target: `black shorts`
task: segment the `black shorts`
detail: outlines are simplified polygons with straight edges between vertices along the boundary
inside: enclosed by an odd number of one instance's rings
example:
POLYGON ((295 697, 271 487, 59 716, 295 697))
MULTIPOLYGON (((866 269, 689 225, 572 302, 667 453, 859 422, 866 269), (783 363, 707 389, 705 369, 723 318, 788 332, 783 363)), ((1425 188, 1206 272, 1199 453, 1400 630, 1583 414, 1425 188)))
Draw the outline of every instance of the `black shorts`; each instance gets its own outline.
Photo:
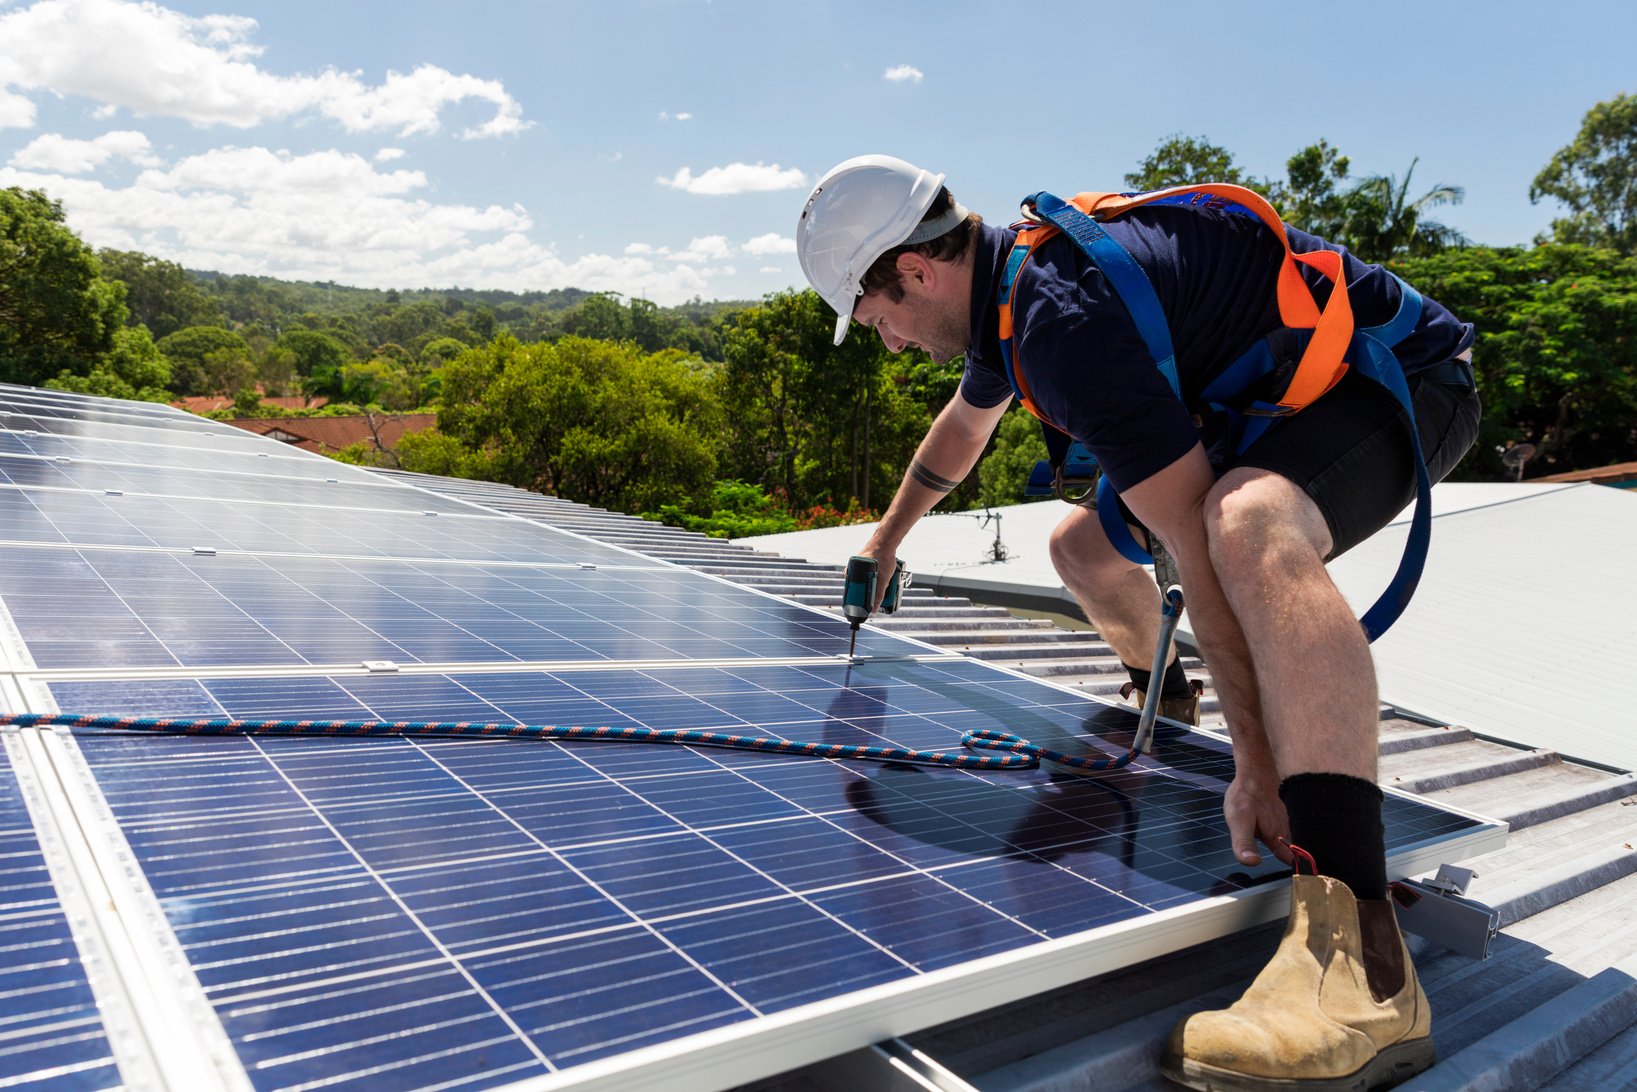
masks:
MULTIPOLYGON (((1219 473, 1240 466, 1267 469, 1296 483, 1314 500, 1327 522, 1334 543, 1330 558, 1337 557, 1388 524, 1415 496, 1415 478, 1406 415, 1388 389, 1351 371, 1327 394, 1288 419, 1278 423, 1241 455, 1218 469, 1219 473)), ((1468 363, 1452 361, 1411 377, 1408 382, 1425 463, 1432 482, 1443 479, 1475 443, 1481 410, 1468 363)))

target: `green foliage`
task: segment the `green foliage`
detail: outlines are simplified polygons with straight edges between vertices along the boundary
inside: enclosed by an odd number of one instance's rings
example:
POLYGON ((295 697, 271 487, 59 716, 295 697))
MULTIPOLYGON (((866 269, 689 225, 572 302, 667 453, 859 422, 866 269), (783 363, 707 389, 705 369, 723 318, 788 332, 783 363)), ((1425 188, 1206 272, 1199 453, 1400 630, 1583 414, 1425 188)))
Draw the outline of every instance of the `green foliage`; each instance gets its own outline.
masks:
POLYGON ((171 366, 171 390, 182 396, 214 394, 220 387, 212 382, 213 376, 219 376, 220 368, 213 369, 207 361, 214 353, 216 362, 233 358, 249 358, 250 349, 241 334, 214 326, 186 327, 158 340, 157 348, 171 366))
POLYGON ((1457 231, 1426 217, 1427 210, 1445 204, 1460 204, 1464 197, 1464 189, 1440 183, 1414 199, 1409 196, 1412 174, 1417 161, 1413 160, 1401 181, 1394 175, 1372 176, 1361 181, 1344 197, 1342 228, 1332 241, 1343 243, 1365 260, 1378 263, 1400 256, 1416 257, 1430 255, 1453 246, 1465 246, 1470 242, 1457 231))
POLYGON ((568 337, 553 345, 527 345, 502 335, 488 346, 469 352, 445 367, 439 430, 487 460, 486 472, 495 480, 625 511, 657 510, 703 492, 714 479, 723 421, 721 406, 708 379, 677 353, 643 354, 630 345, 568 337))
POLYGON ((127 315, 123 285, 103 279, 93 252, 65 225, 61 206, 39 191, 0 188, 0 381, 33 385, 59 375, 88 376, 98 361, 114 347, 116 333, 124 324, 127 315))
POLYGON ((1173 133, 1162 140, 1154 152, 1141 163, 1136 171, 1126 174, 1123 180, 1131 191, 1146 191, 1173 186, 1207 182, 1226 182, 1260 188, 1257 183, 1246 175, 1233 161, 1232 155, 1224 148, 1213 144, 1206 138, 1173 133))
POLYGON ((114 347, 83 376, 66 371, 44 384, 47 388, 128 400, 168 402, 173 396, 166 388, 170 380, 170 367, 155 345, 145 326, 123 327, 114 333, 114 347))
POLYGON ((1526 470, 1539 475, 1637 459, 1637 258, 1579 246, 1551 245, 1528 248, 1467 248, 1393 264, 1394 271, 1478 329, 1474 358, 1484 410, 1477 448, 1457 472, 1458 477, 1498 480, 1511 478, 1498 459, 1498 449, 1510 441, 1536 443, 1538 452, 1526 470))
POLYGON ((353 359, 346 344, 331 332, 311 329, 296 329, 285 332, 277 340, 278 347, 292 354, 296 375, 306 378, 327 370, 339 374, 341 368, 353 359))
POLYGON ((1532 203, 1551 196, 1568 207, 1570 216, 1552 221, 1551 234, 1559 242, 1611 248, 1628 255, 1637 253, 1637 95, 1623 94, 1594 106, 1586 115, 1573 142, 1558 151, 1535 178, 1528 193, 1532 203))
POLYGON ((755 485, 736 480, 719 480, 713 483, 708 504, 709 515, 698 515, 687 511, 680 504, 663 504, 657 511, 644 513, 644 518, 655 519, 669 525, 705 533, 713 537, 739 538, 797 530, 797 520, 779 500, 755 485))
POLYGON ((186 327, 221 325, 224 320, 219 306, 180 265, 137 252, 103 249, 97 253, 104 276, 122 282, 126 287, 125 301, 130 313, 129 321, 146 326, 155 339, 161 339, 186 327))
POLYGON ((1343 234, 1346 221, 1346 193, 1341 187, 1348 179, 1350 160, 1322 140, 1294 154, 1286 163, 1287 180, 1271 187, 1268 196, 1287 225, 1327 238, 1336 238, 1343 234))
POLYGON ((1017 405, 1001 419, 992 449, 979 464, 978 475, 980 482, 979 504, 984 507, 994 507, 1022 503, 1027 499, 1024 492, 1030 474, 1037 462, 1048 457, 1039 422, 1026 410, 1017 405))
MULTIPOLYGON (((454 437, 434 428, 408 434, 399 439, 395 451, 403 469, 414 472, 477 480, 497 480, 492 460, 486 451, 473 449, 454 437)), ((356 458, 342 459, 366 465, 378 465, 380 454, 373 446, 359 444, 356 458)))
POLYGON ((840 347, 833 344, 834 315, 814 292, 781 292, 731 318, 724 333, 723 397, 731 410, 726 465, 736 476, 789 497, 794 507, 857 501, 865 509, 892 492, 931 419, 929 408, 908 395, 909 374, 920 354, 891 355, 876 337, 850 337, 840 347))

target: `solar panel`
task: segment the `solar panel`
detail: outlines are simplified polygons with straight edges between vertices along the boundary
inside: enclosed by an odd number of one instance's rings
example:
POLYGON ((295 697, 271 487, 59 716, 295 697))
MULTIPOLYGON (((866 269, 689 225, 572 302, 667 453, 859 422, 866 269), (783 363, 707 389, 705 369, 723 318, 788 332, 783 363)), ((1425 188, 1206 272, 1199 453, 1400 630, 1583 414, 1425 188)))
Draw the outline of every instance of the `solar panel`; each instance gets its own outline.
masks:
MULTIPOLYGON (((633 1088, 656 1079, 711 1088, 748 1080, 1238 928, 1279 912, 1277 865, 1246 871, 1230 855, 1220 811, 1233 760, 1224 740, 1177 731, 1152 755, 1099 778, 1057 770, 981 771, 801 759, 708 747, 438 739, 196 738, 85 731, 51 737, 52 776, 79 819, 60 835, 97 841, 128 903, 109 935, 181 973, 173 987, 124 983, 140 1020, 154 989, 195 997, 198 1065, 228 1086, 488 1087, 527 1081, 633 1088)), ((53 478, 38 450, 0 460, 13 484, 0 487, 0 689, 14 708, 137 716, 421 720, 701 729, 815 743, 954 750, 967 730, 1000 729, 1070 751, 1117 752, 1129 744, 1137 718, 1127 710, 866 627, 857 662, 846 661, 847 628, 837 617, 552 528, 351 473, 335 483, 282 452, 276 474, 224 469, 216 440, 184 422, 87 400, 36 398, 70 434, 116 430, 53 478), (165 453, 163 470, 132 464, 137 450, 165 453)), ((1495 825, 1390 794, 1387 837, 1400 868, 1492 842, 1495 825)), ((227 441, 250 463, 275 440, 227 441)))
POLYGON ((21 745, 14 731, 0 742, 0 898, 0 1056, 0 1087, 43 1086, 82 1089, 120 1088, 121 1079, 68 917, 52 880, 11 758, 21 745))

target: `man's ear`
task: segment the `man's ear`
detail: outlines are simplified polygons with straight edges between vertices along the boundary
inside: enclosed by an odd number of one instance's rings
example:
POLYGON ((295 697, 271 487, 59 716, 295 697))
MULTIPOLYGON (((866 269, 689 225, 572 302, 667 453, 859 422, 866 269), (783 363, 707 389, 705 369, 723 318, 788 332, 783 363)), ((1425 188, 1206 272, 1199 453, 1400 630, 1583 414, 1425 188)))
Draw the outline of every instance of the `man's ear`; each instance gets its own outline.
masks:
POLYGON ((915 251, 906 251, 898 255, 895 264, 896 268, 904 279, 911 280, 927 288, 935 287, 938 279, 937 265, 925 256, 915 251))

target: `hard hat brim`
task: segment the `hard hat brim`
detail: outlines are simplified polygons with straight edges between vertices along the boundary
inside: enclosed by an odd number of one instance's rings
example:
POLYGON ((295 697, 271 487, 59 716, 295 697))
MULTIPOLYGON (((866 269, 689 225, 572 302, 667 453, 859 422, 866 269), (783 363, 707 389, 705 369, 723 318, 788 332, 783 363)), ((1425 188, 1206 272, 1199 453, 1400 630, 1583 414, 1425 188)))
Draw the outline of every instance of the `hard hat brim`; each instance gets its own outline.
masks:
POLYGON ((839 314, 834 333, 834 345, 838 346, 842 344, 852 322, 851 307, 847 312, 839 314))

